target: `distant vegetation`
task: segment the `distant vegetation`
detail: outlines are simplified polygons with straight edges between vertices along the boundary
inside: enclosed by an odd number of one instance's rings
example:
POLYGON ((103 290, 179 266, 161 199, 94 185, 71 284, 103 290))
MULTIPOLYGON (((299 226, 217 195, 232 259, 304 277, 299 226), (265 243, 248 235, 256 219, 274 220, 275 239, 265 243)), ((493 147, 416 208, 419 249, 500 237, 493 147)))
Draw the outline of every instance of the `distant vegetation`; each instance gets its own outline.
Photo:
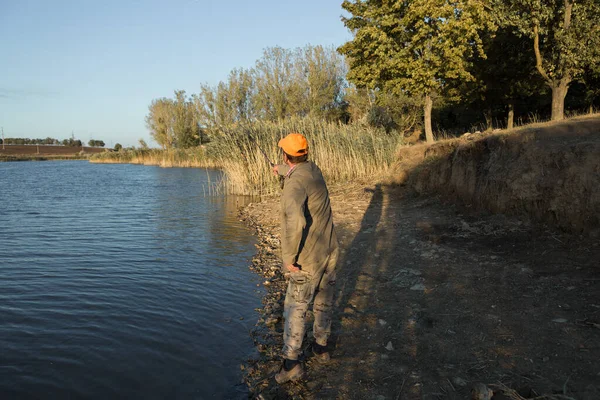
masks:
MULTIPOLYGON (((0 138, 0 144, 13 145, 60 145, 74 147, 82 147, 83 145, 82 141, 74 138, 65 139, 61 141, 57 139, 48 137, 49 138, 41 139, 17 138, 5 138, 3 142, 0 138)), ((100 140, 90 140, 88 143, 90 147, 104 147, 105 143, 100 140)))
POLYGON ((105 149, 94 147, 83 147, 56 145, 35 145, 27 144, 23 145, 11 144, 0 144, 0 162, 4 161, 51 160, 62 160, 89 159, 90 155, 95 153, 104 152, 105 149))
POLYGON ((60 145, 61 143, 59 140, 49 137, 45 139, 40 139, 18 138, 5 138, 3 142, 0 138, 0 144, 15 145, 60 145))
POLYGON ((88 141, 88 145, 91 147, 104 147, 105 145, 104 141, 100 140, 94 140, 92 139, 88 141))
POLYGON ((354 38, 337 49, 311 45, 298 49, 266 48, 253 67, 234 69, 225 80, 214 86, 203 84, 194 95, 178 89, 172 97, 151 100, 146 122, 152 137, 165 153, 154 152, 144 148, 102 155, 103 160, 117 162, 132 157, 153 158, 153 163, 168 164, 190 150, 195 161, 186 164, 214 165, 224 168, 231 190, 245 192, 265 191, 273 181, 265 181, 265 166, 255 156, 256 146, 246 140, 250 132, 276 161, 279 157, 276 148, 277 139, 292 131, 299 131, 307 135, 319 162, 331 180, 355 179, 386 170, 395 147, 423 136, 428 142, 469 131, 505 128, 548 119, 559 120, 572 113, 592 112, 600 94, 600 31, 595 24, 600 18, 600 4, 593 0, 550 2, 532 2, 528 0, 442 1, 399 2, 343 1, 347 17, 342 19, 354 38))

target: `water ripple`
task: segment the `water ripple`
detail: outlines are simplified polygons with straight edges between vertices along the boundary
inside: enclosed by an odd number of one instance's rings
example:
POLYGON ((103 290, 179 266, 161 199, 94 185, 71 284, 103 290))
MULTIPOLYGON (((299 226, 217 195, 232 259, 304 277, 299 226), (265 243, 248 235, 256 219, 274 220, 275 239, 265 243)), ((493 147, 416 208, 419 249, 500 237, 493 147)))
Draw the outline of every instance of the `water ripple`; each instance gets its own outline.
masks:
POLYGON ((0 321, 0 398, 220 398, 245 398, 235 387, 240 378, 239 365, 252 350, 248 322, 256 318, 253 310, 260 302, 256 288, 257 278, 246 268, 254 251, 252 235, 237 220, 237 207, 249 200, 242 198, 204 198, 206 181, 219 179, 212 172, 188 169, 166 169, 125 165, 97 165, 80 162, 23 163, 0 163, 0 321))

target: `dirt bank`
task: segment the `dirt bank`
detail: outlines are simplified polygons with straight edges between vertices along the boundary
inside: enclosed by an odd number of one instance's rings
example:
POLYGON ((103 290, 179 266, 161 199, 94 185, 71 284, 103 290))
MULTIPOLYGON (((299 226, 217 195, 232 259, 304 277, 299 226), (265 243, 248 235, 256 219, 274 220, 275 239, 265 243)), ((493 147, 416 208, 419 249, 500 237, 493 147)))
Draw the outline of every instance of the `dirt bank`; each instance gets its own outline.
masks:
POLYGON ((403 188, 386 186, 332 190, 332 201, 336 223, 341 233, 343 255, 339 265, 339 289, 331 347, 333 359, 329 365, 321 366, 307 359, 307 379, 279 387, 271 379, 280 364, 283 294, 285 285, 279 273, 278 207, 277 198, 251 205, 245 211, 246 219, 257 228, 261 242, 254 266, 265 278, 268 291, 254 335, 261 356, 244 366, 251 391, 262 398, 396 399, 466 399, 473 383, 482 382, 518 389, 526 399, 541 394, 564 393, 576 399, 600 399, 600 286, 599 273, 600 247, 598 241, 560 233, 514 218, 488 214, 466 214, 437 198, 414 197, 403 188))
POLYGON ((555 123, 541 124, 506 132, 495 133, 488 135, 473 135, 428 146, 423 145, 405 148, 400 153, 395 175, 398 182, 407 183, 421 194, 438 193, 478 209, 525 216, 577 233, 583 232, 598 236, 600 232, 600 115, 555 123))
MULTIPOLYGON (((541 194, 521 183, 503 182, 501 170, 516 174, 516 167, 500 164, 507 161, 523 164, 531 150, 523 148, 524 138, 482 138, 493 151, 480 151, 480 145, 462 140, 455 145, 442 144, 423 150, 437 174, 421 166, 401 180, 411 185, 367 185, 332 189, 332 205, 342 247, 331 349, 332 361, 323 367, 307 358, 305 380, 278 386, 272 378, 280 365, 279 353, 282 343, 282 311, 285 283, 280 275, 278 198, 250 205, 242 212, 246 221, 256 228, 261 243, 252 267, 263 276, 268 291, 253 335, 260 355, 243 366, 251 392, 256 398, 351 399, 466 399, 475 383, 484 383, 494 390, 497 398, 541 398, 541 394, 584 400, 600 399, 600 241, 590 233, 597 220, 581 218, 562 208, 578 222, 571 224, 557 212, 551 213, 550 225, 545 225, 547 195, 560 200, 567 190, 576 190, 567 181, 562 191, 540 184, 541 194), (485 211, 486 197, 480 200, 472 185, 458 186, 441 195, 416 196, 411 188, 430 179, 462 177, 491 198, 502 195, 500 190, 485 186, 479 172, 483 166, 496 174, 494 184, 517 193, 528 189, 517 203, 506 200, 508 216, 485 211), (437 162, 450 154, 456 156, 448 173, 437 162), (523 216, 529 210, 542 210, 531 218, 523 216), (447 200, 459 197, 463 205, 455 205, 447 200), (478 162, 467 159, 471 147, 478 162), (569 232, 557 230, 556 225, 569 227, 569 232), (508 149, 500 149, 500 141, 507 143, 508 149), (459 167, 458 159, 471 166, 459 167), (463 194, 458 187, 468 188, 463 194)), ((583 160, 595 166, 591 152, 599 142, 583 145, 558 136, 554 139, 571 149, 577 160, 562 165, 567 169, 583 160)), ((553 166, 551 178, 564 173, 578 180, 577 189, 598 177, 576 178, 576 171, 565 172, 553 166)), ((570 203, 582 210, 590 210, 597 206, 591 195, 570 203)), ((533 145, 539 145, 535 130, 526 134, 533 145)), ((544 155, 553 154, 549 138, 545 138, 544 155)), ((551 160, 541 160, 547 175, 551 160)), ((431 193, 435 184, 422 189, 420 193, 431 193)), ((305 344, 310 343, 310 327, 305 344)), ((597 193, 595 187, 584 193, 597 193)))
POLYGON ((0 145, 0 161, 46 160, 61 159, 86 159, 90 154, 101 153, 107 150, 103 148, 93 147, 76 147, 66 146, 44 145, 0 145))

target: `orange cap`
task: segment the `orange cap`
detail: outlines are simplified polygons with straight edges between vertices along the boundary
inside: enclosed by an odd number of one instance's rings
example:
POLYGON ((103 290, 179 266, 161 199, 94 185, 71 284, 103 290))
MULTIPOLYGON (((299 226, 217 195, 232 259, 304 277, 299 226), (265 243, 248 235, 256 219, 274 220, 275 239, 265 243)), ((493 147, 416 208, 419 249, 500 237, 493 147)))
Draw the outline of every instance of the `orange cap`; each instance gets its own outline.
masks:
POLYGON ((304 155, 308 153, 308 143, 306 139, 302 134, 296 133, 290 133, 284 138, 279 141, 278 146, 283 149, 285 153, 291 156, 300 156, 304 155))

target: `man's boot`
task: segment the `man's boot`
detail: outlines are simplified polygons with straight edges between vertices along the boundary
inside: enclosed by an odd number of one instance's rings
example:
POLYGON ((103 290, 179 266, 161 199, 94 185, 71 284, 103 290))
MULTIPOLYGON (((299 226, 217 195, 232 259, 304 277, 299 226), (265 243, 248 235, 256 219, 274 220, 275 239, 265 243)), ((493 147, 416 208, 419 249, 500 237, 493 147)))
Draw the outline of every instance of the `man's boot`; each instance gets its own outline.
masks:
POLYGON ((325 346, 319 345, 316 341, 312 343, 311 348, 313 356, 316 361, 320 363, 326 363, 331 360, 330 359, 330 355, 325 346))
POLYGON ((278 384, 282 384, 289 381, 294 381, 302 377, 303 373, 303 368, 301 363, 297 360, 293 360, 285 359, 283 364, 279 372, 275 375, 275 379, 278 384))

